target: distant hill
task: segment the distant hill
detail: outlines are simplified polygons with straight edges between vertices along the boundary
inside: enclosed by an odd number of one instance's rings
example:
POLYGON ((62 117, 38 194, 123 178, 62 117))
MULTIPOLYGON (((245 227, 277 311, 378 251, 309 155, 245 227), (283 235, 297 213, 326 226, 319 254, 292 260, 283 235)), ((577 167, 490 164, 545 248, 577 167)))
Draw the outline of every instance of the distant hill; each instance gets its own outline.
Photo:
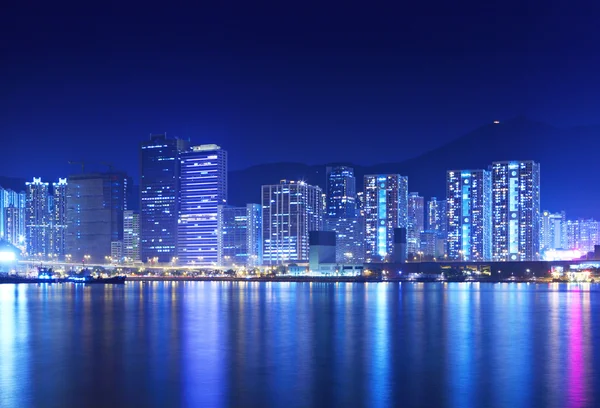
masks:
MULTIPOLYGON (((600 126, 561 128, 519 117, 503 123, 485 125, 468 134, 438 148, 406 161, 368 166, 353 165, 357 178, 358 188, 362 188, 362 178, 365 174, 388 173, 398 173, 409 176, 409 191, 417 191, 426 197, 445 197, 445 175, 447 170, 485 168, 494 161, 513 160, 535 160, 541 163, 541 181, 542 208, 553 211, 566 210, 568 218, 585 217, 600 218, 600 192, 598 180, 598 153, 600 149, 600 126)), ((229 172, 229 202, 236 205, 252 202, 260 203, 260 187, 264 184, 278 183, 280 179, 302 179, 309 183, 325 186, 325 165, 311 166, 298 163, 274 163, 250 167, 244 170, 229 172)))

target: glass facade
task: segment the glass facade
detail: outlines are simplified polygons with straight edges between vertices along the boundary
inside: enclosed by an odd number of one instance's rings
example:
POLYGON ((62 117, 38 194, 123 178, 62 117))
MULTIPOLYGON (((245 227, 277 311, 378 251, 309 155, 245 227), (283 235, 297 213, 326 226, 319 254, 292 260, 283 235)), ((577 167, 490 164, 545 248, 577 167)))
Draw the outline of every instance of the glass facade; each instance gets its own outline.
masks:
POLYGON ((540 173, 539 164, 532 161, 508 161, 506 162, 494 162, 491 167, 493 196, 492 201, 493 246, 492 244, 493 257, 494 261, 530 261, 539 259, 540 245, 540 173))
POLYGON ((140 257, 142 261, 155 260, 159 262, 171 262, 176 255, 179 202, 179 180, 180 166, 179 155, 188 148, 188 142, 180 139, 170 139, 163 135, 152 135, 149 140, 142 143, 140 147, 141 176, 140 183, 140 257))
POLYGON ((197 145, 180 155, 180 206, 177 233, 177 255, 179 264, 186 265, 216 266, 218 262, 218 243, 217 232, 218 228, 217 213, 218 206, 226 204, 227 200, 227 152, 216 145, 197 145))
POLYGON ((352 218, 356 216, 357 207, 356 204, 356 182, 353 168, 344 166, 338 166, 334 167, 327 167, 326 171, 327 175, 327 218, 352 218))
POLYGON ((548 211, 544 211, 542 214, 540 228, 540 247, 541 253, 551 249, 569 249, 567 243, 567 225, 565 212, 556 213, 552 213, 548 211))
POLYGON ((433 196, 427 205, 427 216, 428 230, 437 232, 445 239, 447 231, 447 222, 446 218, 447 208, 446 200, 439 200, 433 196))
POLYGON ((420 252, 420 234, 425 230, 425 212, 424 197, 420 196, 415 192, 411 192, 408 197, 407 235, 407 251, 410 257, 410 254, 414 255, 420 252))
POLYGON ((105 258, 111 255, 111 243, 123 239, 124 212, 127 208, 131 189, 131 181, 125 173, 117 172, 72 175, 68 179, 66 194, 66 214, 67 224, 65 240, 65 253, 75 262, 81 262, 87 254, 88 263, 99 263, 104 262, 105 258))
POLYGON ((63 179, 59 179, 59 181, 52 184, 53 189, 52 196, 51 232, 51 251, 57 256, 61 258, 65 256, 65 242, 67 223, 66 213, 67 207, 66 203, 67 191, 67 178, 63 179))
POLYGON ((320 187, 309 185, 304 182, 282 180, 280 184, 262 186, 263 253, 263 263, 267 265, 277 265, 297 261, 307 261, 309 257, 309 231, 319 231, 323 229, 323 222, 322 191, 320 187))
POLYGON ((491 175, 489 171, 483 170, 452 170, 447 172, 446 186, 447 194, 447 255, 449 259, 465 261, 484 261, 491 260, 492 255, 491 248, 491 175))
POLYGON ((387 175, 365 175, 364 180, 364 196, 365 234, 365 258, 367 262, 387 261, 391 255, 393 247, 394 229, 399 227, 407 228, 408 200, 408 178, 395 173, 387 175))
POLYGON ((262 233, 261 206, 257 204, 249 204, 244 207, 240 207, 218 206, 218 264, 221 266, 254 266, 262 264, 262 233))

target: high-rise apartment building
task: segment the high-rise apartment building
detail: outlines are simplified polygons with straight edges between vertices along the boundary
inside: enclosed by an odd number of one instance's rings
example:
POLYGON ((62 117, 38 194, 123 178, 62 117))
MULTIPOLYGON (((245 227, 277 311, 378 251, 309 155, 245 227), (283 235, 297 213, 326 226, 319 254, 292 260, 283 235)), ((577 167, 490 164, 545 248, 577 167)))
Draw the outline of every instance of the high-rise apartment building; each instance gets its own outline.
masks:
POLYGON ((33 182, 26 182, 26 242, 27 252, 30 256, 39 255, 46 255, 51 253, 50 245, 50 223, 48 207, 48 193, 49 187, 48 183, 42 182, 40 178, 33 178, 33 182))
POLYGON ((184 140, 168 138, 164 133, 159 135, 151 135, 149 140, 141 143, 140 150, 141 175, 140 184, 140 256, 142 261, 146 262, 155 259, 159 262, 171 262, 176 255, 178 217, 179 207, 180 154, 188 149, 188 142, 184 140))
POLYGON ((428 201, 427 206, 427 231, 434 231, 438 233, 445 239, 447 232, 447 207, 446 200, 439 200, 435 197, 432 197, 430 201, 428 201))
POLYGON ((25 192, 18 192, 8 189, 4 189, 0 187, 0 240, 5 239, 11 244, 21 248, 25 245, 26 231, 25 225, 26 223, 26 210, 27 196, 25 192))
POLYGON ((567 243, 567 225, 565 212, 556 213, 552 213, 548 211, 543 211, 542 213, 540 227, 540 252, 542 253, 547 250, 554 249, 569 249, 567 243))
POLYGON ((420 234, 425 230, 425 220, 424 216, 425 212, 424 197, 420 196, 417 192, 411 192, 408 196, 407 230, 407 248, 408 254, 417 254, 420 250, 420 234))
POLYGON ((394 228, 407 228, 408 198, 408 178, 397 174, 383 175, 365 175, 364 180, 364 203, 365 225, 365 257, 367 262, 387 261, 392 253, 394 238, 394 228))
POLYGON ((65 242, 67 222, 66 212, 67 210, 66 200, 67 194, 67 178, 61 179, 59 181, 52 184, 52 212, 50 216, 51 222, 51 252, 55 255, 61 258, 65 256, 65 242))
POLYGON ((447 196, 447 255, 449 259, 465 261, 486 261, 491 259, 492 255, 491 247, 492 243, 491 208, 491 175, 489 171, 483 170, 452 170, 447 172, 446 186, 447 196))
POLYGON ((356 181, 353 168, 345 166, 326 167, 327 179, 327 217, 336 219, 343 218, 355 218, 357 207, 356 204, 356 181))
POLYGON ((102 263, 111 253, 111 243, 123 240, 123 230, 124 212, 127 208, 131 189, 131 181, 125 173, 119 172, 79 174, 68 177, 66 191, 66 214, 67 224, 65 240, 65 252, 75 263, 84 260, 89 263, 102 263))
POLYGON ((193 265, 216 266, 218 262, 218 241, 217 232, 218 228, 217 213, 217 206, 227 204, 227 152, 219 146, 212 144, 195 146, 180 155, 180 203, 179 222, 177 232, 178 262, 183 265, 193 265))
POLYGON ((567 242, 568 249, 577 249, 584 253, 594 251, 594 245, 600 244, 600 223, 592 219, 581 219, 577 220, 569 220, 566 222, 567 242))
POLYGON ((492 245, 493 261, 530 261, 539 259, 540 245, 540 169, 539 164, 532 161, 505 161, 503 162, 494 162, 491 167, 492 179, 492 233, 493 241, 492 245))
POLYGON ((277 265, 297 261, 307 261, 309 257, 309 232, 322 230, 323 224, 322 191, 320 187, 309 185, 304 182, 282 180, 280 184, 262 186, 263 253, 263 263, 267 265, 277 265))
POLYGON ((364 217, 356 216, 358 217, 340 218, 329 218, 326 222, 326 230, 336 232, 336 262, 344 264, 363 264, 365 259, 364 240, 364 217))
POLYGON ((221 266, 255 266, 262 264, 262 213, 260 204, 248 204, 243 207, 234 207, 219 205, 218 210, 218 264, 221 266))
POLYGON ((123 257, 126 262, 136 262, 141 260, 140 251, 140 217, 138 212, 130 210, 124 211, 123 230, 123 243, 122 247, 123 257))

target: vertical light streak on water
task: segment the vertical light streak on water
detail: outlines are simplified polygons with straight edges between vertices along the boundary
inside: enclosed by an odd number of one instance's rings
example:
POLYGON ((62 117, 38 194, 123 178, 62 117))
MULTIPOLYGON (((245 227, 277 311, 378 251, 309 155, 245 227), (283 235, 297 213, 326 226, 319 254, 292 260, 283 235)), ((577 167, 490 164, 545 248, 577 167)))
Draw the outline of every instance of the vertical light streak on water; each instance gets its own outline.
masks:
POLYGON ((183 348, 182 359, 183 407, 213 407, 218 408, 226 405, 226 375, 223 363, 225 359, 226 345, 222 330, 227 327, 227 314, 221 309, 221 305, 225 303, 228 296, 221 282, 197 282, 197 285, 189 285, 184 293, 186 300, 182 318, 183 348))
POLYGON ((548 302, 549 306, 547 315, 549 331, 547 336, 545 355, 546 365, 545 380, 546 384, 547 400, 551 407, 558 408, 564 406, 564 401, 561 401, 561 391, 564 386, 561 382, 563 371, 563 362, 564 356, 562 352, 562 343, 561 322, 563 318, 561 308, 561 296, 558 283, 553 283, 549 285, 548 302))
POLYGON ((582 294, 579 283, 577 286, 573 285, 569 288, 570 291, 567 296, 568 300, 569 315, 568 320, 569 324, 568 335, 568 348, 569 352, 568 367, 568 408, 577 408, 586 406, 585 397, 584 361, 582 317, 582 294))
POLYGON ((468 408, 473 406, 473 390, 471 389, 473 376, 473 340, 472 311, 471 298, 473 289, 470 283, 459 283, 457 288, 450 288, 448 294, 448 312, 446 321, 448 336, 447 352, 448 358, 447 375, 449 387, 448 392, 450 406, 468 408))
POLYGON ((27 285, 0 284, 0 407, 24 407, 32 404, 32 396, 29 390, 31 386, 30 357, 28 342, 29 330, 27 296, 25 292, 27 285))
POLYGON ((390 320, 388 307, 390 301, 389 296, 393 284, 385 283, 369 286, 368 290, 375 296, 370 300, 375 303, 369 317, 371 321, 370 347, 371 353, 371 368, 369 377, 370 385, 369 406, 374 407, 387 407, 392 406, 391 395, 392 382, 390 370, 391 350, 392 345, 390 341, 389 318, 390 320))

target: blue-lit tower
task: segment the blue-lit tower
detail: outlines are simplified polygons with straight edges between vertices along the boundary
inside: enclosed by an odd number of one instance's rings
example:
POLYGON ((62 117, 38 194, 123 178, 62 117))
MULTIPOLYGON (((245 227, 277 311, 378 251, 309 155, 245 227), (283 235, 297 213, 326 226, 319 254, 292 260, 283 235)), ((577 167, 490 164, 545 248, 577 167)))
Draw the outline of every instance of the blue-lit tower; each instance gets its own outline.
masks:
POLYGON ((505 161, 503 162, 495 162, 491 165, 493 198, 492 205, 493 243, 492 248, 494 261, 531 261, 538 260, 540 256, 540 165, 533 161, 505 161))
POLYGON ((178 262, 183 265, 191 265, 214 266, 218 265, 218 240, 217 235, 218 225, 217 214, 218 206, 226 204, 227 200, 227 152, 219 146, 212 144, 208 144, 193 147, 180 155, 180 200, 179 221, 177 231, 178 262))
POLYGON ((50 245, 50 215, 48 209, 48 200, 49 184, 41 181, 41 178, 34 178, 32 182, 26 182, 26 243, 27 251, 30 256, 36 256, 43 255, 50 253, 49 243, 50 245))
POLYGON ((330 166, 326 167, 327 179, 327 218, 351 218, 356 216, 356 181, 353 168, 345 166, 330 166))
POLYGON ((491 260, 491 235, 492 231, 491 220, 491 175, 489 171, 483 170, 452 170, 447 172, 446 186, 447 190, 447 255, 449 259, 465 261, 486 261, 491 260))
POLYGON ((218 207, 218 264, 221 266, 253 266, 260 265, 262 261, 262 235, 261 206, 258 204, 248 204, 243 207, 235 207, 222 205, 218 207))
POLYGON ((364 203, 365 225, 365 256, 367 262, 382 262, 389 261, 392 253, 394 238, 394 228, 407 228, 408 196, 408 177, 397 174, 385 174, 381 175, 365 175, 364 180, 364 203))
POLYGON ((142 142, 140 148, 141 177, 140 182, 140 256, 142 261, 171 262, 176 255, 178 214, 179 210, 179 184, 180 166, 179 155, 188 148, 187 140, 169 138, 164 134, 159 135, 151 135, 149 140, 142 142))

